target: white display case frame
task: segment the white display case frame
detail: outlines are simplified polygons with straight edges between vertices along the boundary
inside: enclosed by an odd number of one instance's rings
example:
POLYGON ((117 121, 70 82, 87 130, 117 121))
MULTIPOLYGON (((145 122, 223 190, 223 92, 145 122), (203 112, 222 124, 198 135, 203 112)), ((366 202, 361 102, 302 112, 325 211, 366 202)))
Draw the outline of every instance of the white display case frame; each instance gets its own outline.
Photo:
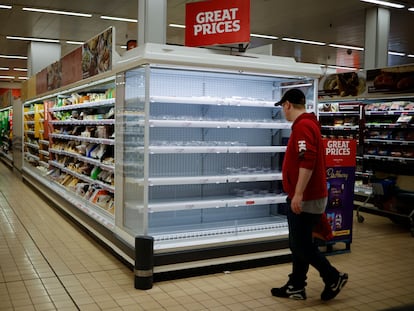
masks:
MULTIPOLYGON (((157 127, 173 129, 203 129, 211 131, 226 129, 233 131, 277 131, 287 141, 291 124, 282 121, 282 115, 278 115, 279 122, 268 121, 224 119, 218 120, 204 120, 152 119, 147 117, 152 103, 166 104, 176 101, 183 106, 223 106, 244 109, 262 109, 280 113, 280 108, 274 107, 274 102, 278 101, 285 90, 291 87, 305 87, 309 92, 307 99, 308 111, 316 111, 317 80, 322 72, 319 65, 298 63, 289 58, 249 54, 228 55, 206 49, 162 45, 149 43, 127 52, 120 60, 115 62, 111 72, 95 76, 29 100, 28 104, 86 88, 92 84, 115 77, 116 90, 115 115, 115 189, 115 213, 113 217, 89 207, 75 197, 68 194, 26 165, 22 164, 23 177, 55 204, 62 207, 64 211, 129 263, 133 263, 136 256, 134 247, 136 235, 153 235, 149 229, 147 216, 155 211, 172 212, 197 208, 219 209, 222 205, 277 205, 285 202, 285 196, 281 194, 265 196, 253 196, 254 204, 246 203, 253 197, 225 197, 212 195, 201 200, 188 200, 183 204, 179 199, 174 201, 151 200, 148 188, 179 184, 183 187, 199 183, 210 185, 235 183, 281 182, 280 168, 266 172, 205 174, 201 176, 156 176, 150 174, 150 157, 167 156, 174 153, 180 156, 199 154, 214 156, 222 154, 232 157, 243 154, 252 156, 257 153, 268 154, 283 154, 286 147, 282 145, 239 145, 235 144, 211 145, 206 144, 192 145, 154 143, 150 139, 151 131, 157 127), (266 99, 246 96, 194 96, 190 101, 188 96, 176 96, 172 99, 170 94, 152 94, 150 70, 194 71, 199 73, 229 75, 262 79, 277 79, 283 87, 275 86, 272 96, 266 99), (122 108, 126 101, 125 93, 121 91, 125 86, 125 73, 143 67, 145 81, 142 92, 143 117, 134 125, 142 131, 143 146, 124 145, 123 120, 130 113, 122 108), (133 230, 125 224, 125 211, 130 203, 124 197, 125 183, 129 183, 133 190, 141 187, 143 207, 141 211, 145 216, 139 222, 140 230, 133 230), (128 168, 125 158, 125 147, 138 154, 142 153, 142 163, 133 160, 132 167, 139 165, 142 172, 141 178, 127 176, 128 168)), ((209 229, 200 227, 193 231, 167 232, 161 236, 156 234, 154 249, 156 260, 155 272, 185 269, 191 267, 210 265, 214 260, 215 264, 275 256, 288 253, 286 219, 279 222, 264 222, 259 229, 249 224, 241 226, 235 225, 216 228, 217 234, 213 234, 209 229)), ((60 121, 56 121, 56 125, 65 125, 60 121)))
MULTIPOLYGON (((137 113, 141 118, 134 122, 142 136, 143 145, 135 148, 135 152, 141 152, 141 178, 129 178, 124 176, 128 168, 117 168, 117 182, 116 200, 118 207, 116 217, 116 234, 123 240, 132 245, 136 236, 148 235, 155 238, 154 250, 156 255, 160 256, 177 252, 190 252, 202 249, 241 245, 247 243, 273 243, 281 240, 287 248, 287 221, 264 224, 259 229, 248 225, 240 231, 234 226, 219 228, 213 232, 200 227, 193 230, 184 230, 162 234, 152 232, 146 215, 159 211, 174 212, 206 208, 215 209, 231 205, 235 206, 246 205, 252 198, 209 197, 203 200, 168 200, 150 201, 149 194, 151 187, 168 185, 221 184, 266 181, 282 181, 281 170, 262 174, 216 174, 205 176, 181 176, 163 177, 151 176, 149 159, 155 154, 162 155, 174 153, 178 155, 200 153, 198 154, 284 153, 286 146, 262 146, 208 145, 188 146, 184 144, 153 144, 150 139, 152 129, 157 127, 176 128, 231 129, 238 130, 249 129, 276 130, 281 132, 284 138, 288 138, 291 124, 283 120, 283 116, 279 114, 279 122, 268 120, 270 122, 223 120, 211 120, 184 118, 178 120, 167 115, 163 118, 153 119, 149 117, 151 104, 178 104, 183 105, 250 107, 256 109, 269 109, 281 114, 281 108, 273 106, 287 88, 302 87, 309 91, 307 110, 315 112, 317 82, 320 72, 320 66, 307 64, 299 64, 290 59, 257 55, 253 57, 222 55, 197 49, 146 44, 121 60, 116 84, 120 86, 117 90, 117 135, 122 136, 122 118, 131 113, 122 111, 122 106, 129 101, 125 86, 128 82, 125 74, 139 68, 143 71, 140 76, 142 89, 139 93, 142 109, 137 113), (151 70, 165 70, 225 75, 241 76, 245 79, 272 79, 276 77, 281 86, 275 86, 273 97, 266 99, 229 96, 196 96, 183 96, 175 94, 160 94, 151 90, 153 81, 151 70), (138 230, 133 230, 130 226, 126 226, 124 220, 131 220, 131 216, 125 214, 126 209, 136 207, 135 203, 128 202, 123 195, 125 183, 135 184, 140 202, 138 215, 145 216, 136 222, 138 230)), ((286 196, 283 193, 271 196, 253 196, 254 204, 276 205, 285 203, 286 196)), ((121 137, 117 137, 117 160, 122 159, 125 155, 121 137)), ((223 253, 224 258, 233 255, 223 253)), ((123 165, 121 160, 118 165, 123 165)))

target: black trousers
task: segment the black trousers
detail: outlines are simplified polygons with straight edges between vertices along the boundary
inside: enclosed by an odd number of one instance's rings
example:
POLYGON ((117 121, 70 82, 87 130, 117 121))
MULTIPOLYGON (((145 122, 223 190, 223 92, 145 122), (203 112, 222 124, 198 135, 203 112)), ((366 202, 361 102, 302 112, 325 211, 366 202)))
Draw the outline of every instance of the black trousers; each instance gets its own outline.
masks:
POLYGON ((321 216, 320 214, 312 214, 303 212, 299 214, 296 214, 291 211, 290 200, 288 200, 288 216, 287 214, 289 231, 289 246, 292 253, 292 272, 289 276, 289 284, 293 285, 296 288, 302 288, 306 286, 307 273, 311 264, 319 273, 325 284, 330 285, 338 280, 339 274, 338 270, 332 266, 323 253, 321 253, 312 236, 313 229, 319 221, 321 216))

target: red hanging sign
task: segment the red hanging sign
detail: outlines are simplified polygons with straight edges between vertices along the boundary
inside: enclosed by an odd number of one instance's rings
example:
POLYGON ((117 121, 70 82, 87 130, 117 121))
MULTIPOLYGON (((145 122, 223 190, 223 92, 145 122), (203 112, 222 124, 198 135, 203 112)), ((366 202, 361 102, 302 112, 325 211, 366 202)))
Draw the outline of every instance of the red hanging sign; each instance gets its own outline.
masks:
POLYGON ((185 45, 194 47, 199 46, 204 46, 224 44, 246 43, 250 41, 250 0, 209 0, 211 1, 194 2, 186 4, 186 20, 185 45))

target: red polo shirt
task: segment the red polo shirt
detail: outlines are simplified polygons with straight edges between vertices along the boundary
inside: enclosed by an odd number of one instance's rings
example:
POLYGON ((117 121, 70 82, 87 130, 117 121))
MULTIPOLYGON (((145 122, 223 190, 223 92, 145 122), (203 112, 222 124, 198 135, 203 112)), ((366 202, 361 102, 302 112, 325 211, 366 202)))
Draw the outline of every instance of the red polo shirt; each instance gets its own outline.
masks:
POLYGON ((320 129, 320 125, 314 113, 303 113, 293 122, 291 135, 290 135, 286 152, 284 158, 282 169, 283 181, 283 187, 289 198, 293 198, 300 168, 313 169, 313 173, 303 195, 303 201, 317 200, 328 196, 326 179, 325 154, 320 129))

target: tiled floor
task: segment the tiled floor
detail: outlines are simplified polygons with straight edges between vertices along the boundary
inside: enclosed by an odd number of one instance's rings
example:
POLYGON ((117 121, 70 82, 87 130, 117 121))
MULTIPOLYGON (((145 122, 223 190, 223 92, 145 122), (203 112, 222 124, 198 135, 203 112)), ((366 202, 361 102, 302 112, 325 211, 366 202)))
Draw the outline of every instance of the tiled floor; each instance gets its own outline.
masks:
POLYGON ((155 283, 151 290, 143 291, 134 289, 134 275, 130 270, 55 210, 50 207, 22 182, 0 160, 0 310, 149 310, 153 311, 162 310, 215 310, 382 310, 394 307, 411 305, 414 311, 414 239, 407 230, 396 225, 386 218, 365 214, 365 223, 354 222, 353 242, 351 252, 328 257, 339 270, 349 272, 350 281, 336 299, 323 303, 319 297, 324 285, 313 267, 309 273, 306 302, 275 298, 270 295, 270 287, 284 285, 291 264, 283 264, 246 270, 155 283))

